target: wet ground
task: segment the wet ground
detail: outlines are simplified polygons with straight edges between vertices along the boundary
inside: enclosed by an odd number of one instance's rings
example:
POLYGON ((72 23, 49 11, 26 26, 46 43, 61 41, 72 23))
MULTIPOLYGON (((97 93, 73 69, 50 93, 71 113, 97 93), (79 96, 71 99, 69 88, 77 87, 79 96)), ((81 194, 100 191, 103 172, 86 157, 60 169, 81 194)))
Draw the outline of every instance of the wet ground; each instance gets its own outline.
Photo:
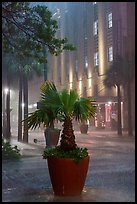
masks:
MULTIPOLYGON (((43 151, 45 145, 44 141, 42 142, 42 136, 39 136, 39 141, 41 141, 37 144, 33 144, 33 137, 36 137, 36 135, 31 136, 32 140, 30 141, 31 145, 26 145, 22 143, 17 143, 20 149, 21 149, 22 157, 20 161, 3 161, 2 168, 2 202, 87 202, 135 202, 135 137, 129 137, 125 135, 118 137, 115 132, 107 131, 91 131, 86 135, 78 133, 80 132, 75 132, 77 144, 80 146, 87 147, 89 151, 90 157, 90 161, 89 168, 84 188, 82 194, 79 196, 67 196, 63 197, 55 196, 53 192, 48 171, 47 161, 43 159, 41 155, 43 151)), ((13 140, 13 144, 17 141, 13 140)))

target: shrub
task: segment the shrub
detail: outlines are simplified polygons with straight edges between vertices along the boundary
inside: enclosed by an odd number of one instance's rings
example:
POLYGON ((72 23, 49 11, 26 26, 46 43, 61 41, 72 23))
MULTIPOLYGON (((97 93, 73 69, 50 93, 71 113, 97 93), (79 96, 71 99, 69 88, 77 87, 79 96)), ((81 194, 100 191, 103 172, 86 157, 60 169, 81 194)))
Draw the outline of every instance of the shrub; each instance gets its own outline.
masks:
POLYGON ((75 149, 67 151, 62 150, 60 146, 55 146, 57 147, 47 148, 45 151, 44 149, 43 158, 46 159, 49 157, 64 158, 70 158, 74 159, 75 162, 79 162, 80 160, 81 159, 89 155, 88 154, 87 148, 83 148, 77 147, 75 149))
POLYGON ((19 159, 21 155, 20 152, 20 151, 17 146, 18 145, 12 146, 11 145, 9 142, 2 140, 2 159, 19 159))

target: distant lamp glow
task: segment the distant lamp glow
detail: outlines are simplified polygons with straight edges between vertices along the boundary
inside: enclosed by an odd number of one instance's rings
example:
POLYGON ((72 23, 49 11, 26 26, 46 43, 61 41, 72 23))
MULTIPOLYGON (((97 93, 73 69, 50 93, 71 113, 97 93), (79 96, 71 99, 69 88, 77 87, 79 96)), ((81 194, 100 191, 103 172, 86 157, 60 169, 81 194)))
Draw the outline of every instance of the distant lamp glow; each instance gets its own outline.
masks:
POLYGON ((33 108, 33 106, 31 105, 29 105, 28 108, 33 108))
POLYGON ((88 65, 88 59, 86 55, 85 57, 85 66, 87 69, 88 65))
POLYGON ((37 107, 37 103, 36 103, 32 105, 34 106, 32 107, 37 107))
POLYGON ((7 95, 9 91, 9 89, 7 88, 5 88, 4 91, 5 94, 7 95))
POLYGON ((85 66, 86 67, 88 67, 88 63, 86 61, 85 66))
POLYGON ((110 105, 113 103, 110 101, 107 103, 110 105))
POLYGON ((20 104, 22 105, 23 108, 25 105, 25 103, 20 104))

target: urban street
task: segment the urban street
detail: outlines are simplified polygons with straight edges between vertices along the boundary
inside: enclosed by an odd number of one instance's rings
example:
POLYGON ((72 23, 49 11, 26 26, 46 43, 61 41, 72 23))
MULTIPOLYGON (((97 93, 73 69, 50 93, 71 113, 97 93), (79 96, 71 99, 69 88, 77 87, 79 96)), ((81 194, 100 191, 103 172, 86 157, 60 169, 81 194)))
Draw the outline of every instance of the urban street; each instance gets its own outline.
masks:
POLYGON ((135 2, 2 2, 2 202, 135 202, 135 2))
POLYGON ((91 129, 87 134, 81 134, 79 131, 75 131, 76 140, 78 145, 82 147, 87 147, 89 151, 90 157, 89 169, 88 171, 84 189, 81 196, 63 196, 65 197, 54 196, 52 188, 47 165, 47 161, 42 158, 42 154, 45 144, 44 138, 42 132, 36 133, 32 133, 30 139, 30 143, 25 145, 24 143, 20 143, 16 141, 15 137, 12 142, 15 142, 21 150, 22 154, 22 158, 18 161, 3 161, 2 170, 2 198, 3 202, 69 202, 70 201, 77 202, 135 202, 135 137, 129 137, 125 132, 120 138, 115 131, 96 131, 91 129), (35 137, 39 138, 37 145, 32 141, 35 137))

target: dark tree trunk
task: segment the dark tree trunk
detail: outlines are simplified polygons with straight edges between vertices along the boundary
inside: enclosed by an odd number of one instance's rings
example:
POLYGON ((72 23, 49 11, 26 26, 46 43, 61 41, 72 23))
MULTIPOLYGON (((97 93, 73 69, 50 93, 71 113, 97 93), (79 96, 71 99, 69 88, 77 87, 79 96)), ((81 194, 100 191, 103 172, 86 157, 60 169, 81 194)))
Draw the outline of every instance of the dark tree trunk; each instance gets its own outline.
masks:
POLYGON ((63 126, 64 126, 62 133, 63 133, 61 136, 61 142, 60 140, 61 145, 61 149, 65 150, 68 151, 66 150, 71 150, 76 148, 75 137, 74 132, 72 126, 72 120, 70 118, 66 118, 68 119, 65 119, 63 126))
POLYGON ((3 136, 6 140, 10 141, 11 137, 11 131, 10 116, 10 74, 9 65, 10 65, 8 60, 7 60, 5 65, 2 66, 4 66, 4 70, 2 71, 5 71, 1 74, 3 74, 3 84, 6 89, 7 86, 7 92, 6 94, 4 88, 3 90, 3 136))
POLYGON ((122 135, 122 129, 121 116, 121 96, 120 85, 117 85, 117 89, 118 103, 118 124, 117 129, 118 127, 117 131, 118 135, 122 135))
POLYGON ((128 103, 128 134, 129 136, 133 136, 132 121, 131 106, 131 93, 130 78, 130 72, 128 68, 128 80, 127 89, 128 103))
MULTIPOLYGON (((26 75, 24 73, 23 80, 23 88, 24 102, 25 106, 24 104, 24 119, 28 117, 28 80, 26 75)), ((28 143, 28 124, 26 120, 24 122, 24 126, 23 141, 27 143, 28 143)))
POLYGON ((11 134, 10 119, 10 77, 9 72, 9 68, 8 66, 7 73, 7 86, 8 90, 6 96, 6 138, 9 142, 11 138, 11 134))
POLYGON ((22 119, 22 72, 20 69, 19 76, 19 95, 18 110, 18 141, 22 141, 22 121, 21 123, 22 119))

